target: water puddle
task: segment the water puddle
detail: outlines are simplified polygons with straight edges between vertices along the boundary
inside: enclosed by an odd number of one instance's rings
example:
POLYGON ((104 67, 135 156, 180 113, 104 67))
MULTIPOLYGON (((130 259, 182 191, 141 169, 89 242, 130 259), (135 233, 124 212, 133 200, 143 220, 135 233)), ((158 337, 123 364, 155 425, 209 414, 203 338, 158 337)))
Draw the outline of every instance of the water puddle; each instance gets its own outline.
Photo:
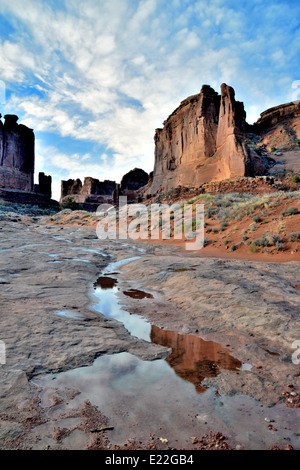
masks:
POLYGON ((81 313, 76 311, 70 310, 66 311, 57 311, 53 313, 59 316, 67 318, 76 319, 80 320, 85 318, 81 313))
MULTIPOLYGON (((243 395, 222 396, 212 387, 201 393, 196 392, 195 384, 188 380, 184 380, 166 360, 145 361, 126 352, 101 356, 94 361, 93 365, 35 379, 34 383, 41 388, 41 406, 48 407, 52 405, 51 398, 60 390, 76 391, 73 398, 68 400, 67 404, 54 407, 53 412, 49 411, 49 436, 51 436, 50 429, 57 427, 56 415, 58 411, 65 412, 80 408, 87 400, 109 418, 109 425, 113 427, 108 436, 112 445, 122 445, 130 438, 147 443, 151 434, 168 439, 169 445, 179 449, 190 448, 193 436, 202 436, 212 429, 232 438, 232 443, 236 443, 250 450, 269 449, 274 443, 274 434, 267 429, 265 419, 266 415, 275 421, 280 419, 280 428, 276 434, 276 442, 291 443, 294 448, 297 442, 294 410, 278 405, 269 410, 261 407, 258 401, 243 395)), ((83 449, 87 441, 85 436, 74 442, 71 433, 67 448, 83 449)))
POLYGON ((215 377, 220 374, 222 369, 234 371, 242 368, 242 362, 231 356, 229 350, 223 348, 220 344, 210 341, 206 341, 194 335, 182 335, 175 331, 170 331, 164 330, 152 324, 150 337, 152 342, 161 345, 172 348, 172 353, 165 359, 168 363, 181 378, 193 383, 197 392, 203 392, 207 390, 201 384, 205 377, 215 377))
MULTIPOLYGON (((206 341, 194 335, 186 335, 162 329, 148 322, 140 316, 132 314, 121 308, 118 299, 120 291, 118 280, 113 277, 124 264, 140 258, 138 256, 109 264, 94 284, 94 292, 99 301, 94 308, 102 314, 121 322, 132 335, 150 342, 170 348, 172 352, 164 359, 146 361, 126 352, 98 357, 91 366, 79 368, 34 379, 34 383, 43 389, 40 396, 42 406, 51 406, 51 394, 64 389, 80 391, 68 403, 60 405, 62 412, 78 408, 87 400, 98 408, 107 417, 113 429, 109 434, 109 440, 114 445, 124 444, 129 438, 136 438, 140 441, 147 442, 151 434, 167 439, 172 447, 184 449, 189 447, 194 436, 200 436, 212 430, 221 432, 247 449, 266 449, 274 445, 274 436, 265 426, 266 412, 271 420, 280 418, 281 425, 276 437, 295 446, 297 440, 294 410, 278 405, 267 410, 256 400, 244 395, 223 396, 213 387, 202 386, 204 379, 218 376, 225 370, 237 374, 250 374, 251 365, 243 363, 232 355, 228 348, 212 341, 206 341)), ((84 436, 77 434, 74 443, 70 437, 69 448, 79 448, 84 447, 84 436)), ((146 293, 135 289, 129 289, 135 299, 147 299, 146 293)), ((62 316, 71 316, 71 312, 56 312, 62 316)))
POLYGON ((265 351, 269 354, 273 356, 280 356, 280 353, 268 350, 269 349, 265 349, 265 351))

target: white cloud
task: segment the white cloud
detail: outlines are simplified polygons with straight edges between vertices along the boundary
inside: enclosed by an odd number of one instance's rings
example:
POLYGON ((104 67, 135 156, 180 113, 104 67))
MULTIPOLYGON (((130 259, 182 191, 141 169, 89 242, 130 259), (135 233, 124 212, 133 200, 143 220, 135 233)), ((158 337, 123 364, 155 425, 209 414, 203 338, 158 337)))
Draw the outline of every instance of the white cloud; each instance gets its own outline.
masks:
POLYGON ((132 166, 140 166, 149 171, 153 168, 154 132, 183 99, 198 92, 203 84, 209 84, 219 91, 220 83, 225 82, 237 89, 236 98, 247 103, 247 115, 252 117, 266 105, 281 97, 283 93, 276 85, 300 78, 287 71, 287 64, 296 59, 297 35, 291 35, 288 48, 287 19, 295 17, 295 11, 278 6, 274 10, 268 0, 263 4, 256 2, 249 12, 243 8, 230 8, 230 3, 223 0, 172 2, 118 0, 102 1, 95 0, 59 2, 48 2, 41 0, 27 0, 25 9, 23 0, 1 0, 2 12, 15 27, 15 31, 0 43, 0 78, 12 84, 13 93, 7 103, 8 112, 22 113, 22 122, 38 132, 47 131, 63 137, 87 142, 87 151, 77 159, 56 150, 52 152, 52 164, 59 172, 70 170, 70 176, 92 170, 106 178, 132 166), (105 154, 92 154, 90 148, 94 143, 105 148, 105 154), (285 24, 277 22, 283 14, 285 24), (285 64, 284 72, 279 68, 285 64), (273 75, 276 67, 277 79, 273 75), (22 89, 15 85, 22 83, 22 89), (264 23, 264 14, 268 21, 264 23))

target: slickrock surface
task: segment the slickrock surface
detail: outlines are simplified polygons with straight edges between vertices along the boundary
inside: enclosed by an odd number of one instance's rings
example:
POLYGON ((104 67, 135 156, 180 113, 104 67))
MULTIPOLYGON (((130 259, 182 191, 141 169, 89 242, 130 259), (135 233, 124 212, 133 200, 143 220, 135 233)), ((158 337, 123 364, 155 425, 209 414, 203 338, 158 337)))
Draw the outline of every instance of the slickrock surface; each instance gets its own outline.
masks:
MULTIPOLYGON (((290 382, 299 392, 299 366, 292 363, 293 342, 299 338, 300 277, 299 262, 276 264, 238 260, 202 259, 173 246, 136 244, 130 241, 101 241, 95 236, 95 228, 46 225, 40 223, 0 221, 1 248, 0 287, 1 291, 0 338, 6 344, 6 364, 0 365, 0 448, 7 448, 16 445, 16 438, 21 449, 34 447, 47 428, 47 409, 41 410, 36 388, 30 381, 51 373, 67 371, 79 367, 92 365, 95 358, 108 354, 126 352, 148 361, 167 357, 170 350, 163 346, 132 337, 120 322, 107 318, 94 310, 95 299, 92 294, 92 285, 107 262, 138 255, 139 259, 123 266, 118 277, 121 290, 144 289, 153 294, 153 299, 137 300, 120 294, 120 302, 131 312, 145 316, 152 324, 165 329, 198 336, 208 341, 216 341, 227 347, 236 359, 251 366, 250 370, 239 372, 227 371, 216 377, 206 378, 201 385, 206 386, 213 384, 224 396, 243 395, 257 399, 265 406, 283 403, 282 393, 290 382), (37 441, 31 441, 34 429, 37 441)), ((63 437, 66 446, 70 424, 76 428, 79 446, 93 448, 100 435, 93 433, 95 425, 86 418, 106 411, 93 409, 93 404, 86 404, 72 414, 67 405, 77 392, 65 390, 52 396, 52 419, 56 419, 55 443, 59 447, 63 437), (54 409, 60 403, 66 403, 65 421, 54 409)), ((106 418, 99 414, 97 424, 107 425, 106 418)), ((298 409, 290 408, 288 413, 298 413, 298 409)), ((282 442, 274 440, 273 445, 282 442)))

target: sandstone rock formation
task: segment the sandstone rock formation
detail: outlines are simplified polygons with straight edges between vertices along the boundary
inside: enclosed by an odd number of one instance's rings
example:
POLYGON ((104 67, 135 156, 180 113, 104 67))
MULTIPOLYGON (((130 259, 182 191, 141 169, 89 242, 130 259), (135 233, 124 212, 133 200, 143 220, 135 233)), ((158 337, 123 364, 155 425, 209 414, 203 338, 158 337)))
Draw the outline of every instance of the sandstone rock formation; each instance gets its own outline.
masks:
POLYGON ((134 169, 130 171, 126 174, 123 177, 120 184, 120 189, 123 194, 127 191, 133 191, 137 190, 148 183, 149 175, 143 170, 138 168, 134 168, 134 169))
POLYGON ((113 194, 113 198, 115 203, 117 203, 119 196, 127 196, 127 202, 137 202, 139 198, 138 190, 148 184, 149 179, 149 175, 143 170, 138 168, 134 168, 134 169, 130 171, 124 175, 121 181, 117 186, 113 194))
POLYGON ((106 180, 102 182, 97 179, 90 177, 86 177, 83 185, 80 179, 71 179, 61 182, 61 195, 60 202, 65 203, 70 197, 75 203, 82 204, 82 207, 88 210, 96 210, 100 203, 112 203, 112 194, 116 187, 116 183, 114 181, 106 180))
POLYGON ((233 177, 263 175, 265 170, 265 164, 258 154, 245 144, 246 115, 243 103, 235 100, 235 92, 229 85, 221 84, 221 96, 208 85, 203 86, 200 93, 183 100, 180 105, 166 120, 162 129, 157 129, 155 135, 155 160, 152 183, 145 189, 145 194, 153 194, 178 186, 192 186, 196 187, 208 181, 219 181, 233 177))
POLYGON ((0 187, 8 189, 31 191, 33 190, 34 164, 34 144, 35 140, 33 130, 23 125, 17 123, 18 119, 17 115, 4 115, 5 122, 0 121, 0 187))
POLYGON ((46 175, 42 172, 40 172, 39 175, 39 183, 34 185, 34 191, 37 193, 42 194, 48 197, 49 198, 51 198, 52 192, 52 178, 50 175, 46 175))
POLYGON ((291 150, 299 148, 298 138, 300 140, 300 101, 295 101, 271 108, 263 112, 258 120, 253 126, 253 132, 261 136, 263 145, 270 149, 273 147, 277 150, 291 150))
POLYGON ((57 201, 51 200, 51 192, 52 178, 41 172, 39 174, 39 183, 34 185, 35 149, 35 138, 33 130, 21 124, 17 124, 18 116, 14 115, 4 115, 5 120, 4 125, 0 118, 0 197, 7 202, 38 205, 44 207, 58 207, 57 201))

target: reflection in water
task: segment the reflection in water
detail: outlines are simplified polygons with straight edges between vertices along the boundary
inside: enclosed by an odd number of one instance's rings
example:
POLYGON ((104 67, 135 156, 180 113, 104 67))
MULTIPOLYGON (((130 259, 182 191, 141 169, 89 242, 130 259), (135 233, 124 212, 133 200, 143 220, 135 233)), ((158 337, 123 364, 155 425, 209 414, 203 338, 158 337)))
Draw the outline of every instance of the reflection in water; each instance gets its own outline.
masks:
POLYGON ((94 288, 99 287, 102 289, 111 289, 116 285, 118 281, 115 279, 111 277, 107 276, 100 276, 94 284, 94 288))
POLYGON ((184 335, 180 334, 175 331, 165 331, 156 326, 152 325, 150 337, 152 342, 161 345, 172 348, 172 353, 165 359, 180 377, 194 384, 198 393, 207 390, 200 385, 205 377, 214 377, 220 374, 220 369, 232 370, 236 370, 242 366, 241 362, 230 355, 228 350, 223 348, 220 344, 210 341, 206 341, 194 335, 184 335))
MULTIPOLYGON (((117 283, 117 279, 110 277, 105 270, 94 284, 96 294, 100 301, 96 308, 104 315, 122 322, 126 329, 134 336, 172 349, 172 353, 168 356, 166 360, 179 377, 194 384, 197 392, 204 392, 206 389, 200 385, 205 377, 214 377, 221 373, 221 369, 234 370, 242 368, 242 363, 230 355, 228 349, 223 348, 220 344, 210 341, 206 341, 194 335, 184 335, 180 334, 175 331, 165 331, 156 326, 150 324, 141 316, 131 314, 120 307, 116 294, 118 292, 117 283)), ((153 295, 137 289, 128 289, 124 294, 136 299, 153 298, 153 295)))
POLYGON ((116 295, 118 291, 117 280, 108 276, 102 276, 94 283, 95 293, 100 301, 95 307, 96 310, 100 312, 105 316, 116 320, 123 323, 124 327, 134 336, 150 342, 150 332, 151 326, 145 319, 138 315, 132 315, 128 312, 122 309, 120 306, 116 295))
POLYGON ((265 349, 265 351, 269 354, 273 356, 280 356, 280 353, 268 350, 269 349, 265 349))
POLYGON ((126 291, 123 291, 123 294, 132 298, 136 299, 153 298, 153 295, 149 293, 147 293, 141 290, 135 289, 130 289, 126 291))

